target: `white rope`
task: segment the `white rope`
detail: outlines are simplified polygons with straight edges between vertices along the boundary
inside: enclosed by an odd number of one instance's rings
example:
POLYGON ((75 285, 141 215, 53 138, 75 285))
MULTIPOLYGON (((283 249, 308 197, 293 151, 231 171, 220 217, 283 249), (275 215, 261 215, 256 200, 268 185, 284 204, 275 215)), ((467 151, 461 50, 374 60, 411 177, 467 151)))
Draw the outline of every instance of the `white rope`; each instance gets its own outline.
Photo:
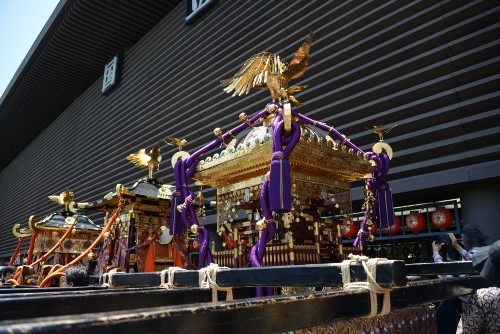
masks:
POLYGON ((200 288, 205 289, 212 289, 212 301, 217 303, 218 299, 217 292, 220 291, 226 291, 226 300, 233 300, 233 294, 232 287, 220 287, 217 283, 217 273, 222 270, 228 270, 228 267, 219 267, 216 263, 212 263, 206 267, 199 270, 199 284, 200 288))
POLYGON ((105 287, 113 288, 114 287, 113 282, 113 276, 118 272, 115 270, 111 270, 107 273, 104 273, 101 277, 102 282, 102 286, 105 287))
POLYGON ((166 288, 167 290, 171 290, 177 288, 174 283, 174 276, 177 271, 187 271, 186 269, 178 267, 173 267, 173 266, 161 271, 160 275, 161 277, 161 282, 160 287, 162 288, 166 288), (168 280, 165 282, 166 278, 168 280))
POLYGON ((341 264, 341 268, 344 290, 364 289, 369 291, 370 295, 370 313, 365 317, 371 317, 389 314, 391 309, 390 300, 390 293, 393 288, 386 288, 379 285, 376 281, 376 273, 377 263, 388 259, 380 258, 369 259, 368 257, 364 256, 349 254, 349 260, 344 260, 341 264), (350 271, 350 266, 352 262, 361 262, 365 270, 367 277, 367 282, 351 282, 350 271), (381 311, 378 314, 378 303, 377 294, 383 294, 383 302, 381 311))

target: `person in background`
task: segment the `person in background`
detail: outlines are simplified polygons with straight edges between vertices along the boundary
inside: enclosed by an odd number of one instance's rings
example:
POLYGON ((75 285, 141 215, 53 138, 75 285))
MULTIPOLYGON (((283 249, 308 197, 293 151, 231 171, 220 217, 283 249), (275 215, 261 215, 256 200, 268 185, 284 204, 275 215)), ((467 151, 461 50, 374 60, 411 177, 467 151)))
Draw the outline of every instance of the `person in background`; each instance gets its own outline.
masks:
MULTIPOLYGON (((461 255, 457 249, 448 244, 444 244, 437 241, 432 241, 433 258, 434 262, 439 263, 444 261, 449 262, 459 261, 463 260, 461 255)), ((460 243, 459 241, 459 245, 462 246, 460 243)))
POLYGON ((64 281, 64 279, 61 280, 62 286, 70 286, 74 287, 79 286, 89 286, 89 276, 85 267, 81 265, 75 265, 69 267, 65 269, 66 276, 64 281))
MULTIPOLYGON (((455 333, 459 322, 462 310, 462 298, 453 298, 451 299, 443 300, 438 304, 436 313, 438 332, 440 334, 450 334, 455 333)), ((453 262, 462 260, 461 256, 455 248, 448 244, 441 243, 440 239, 432 242, 433 258, 434 262, 439 263, 444 262, 443 256, 446 256, 446 262, 453 262)), ((453 275, 437 275, 440 279, 453 277, 453 275)))
POLYGON ((451 240, 451 244, 456 250, 460 252, 464 260, 472 260, 472 255, 476 252, 482 247, 485 246, 485 242, 487 238, 483 233, 481 229, 478 225, 471 223, 464 225, 462 232, 462 239, 465 249, 460 245, 453 233, 448 233, 451 240))
POLYGON ((15 267, 13 266, 6 266, 3 268, 2 275, 2 283, 4 283, 8 280, 14 277, 15 267))
POLYGON ((490 288, 479 289, 474 293, 464 307, 463 312, 456 331, 457 334, 470 333, 477 333, 496 334, 500 333, 500 239, 490 246, 483 247, 472 255, 472 263, 474 268, 489 284, 490 288))

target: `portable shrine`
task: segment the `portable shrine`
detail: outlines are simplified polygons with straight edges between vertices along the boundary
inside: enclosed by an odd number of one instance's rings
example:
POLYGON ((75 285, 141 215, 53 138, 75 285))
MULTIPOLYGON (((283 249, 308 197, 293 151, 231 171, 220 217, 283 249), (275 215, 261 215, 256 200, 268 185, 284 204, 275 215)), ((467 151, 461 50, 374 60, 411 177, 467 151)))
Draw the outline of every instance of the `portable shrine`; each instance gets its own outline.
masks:
MULTIPOLYGON (((352 211, 349 181, 355 180, 373 171, 373 167, 364 156, 335 141, 329 136, 314 130, 305 123, 298 121, 300 128, 300 138, 289 158, 291 182, 291 206, 289 212, 274 212, 273 217, 276 224, 276 235, 267 249, 266 261, 267 265, 281 265, 329 262, 343 254, 338 228, 350 219, 352 211)), ((229 235, 225 243, 229 251, 214 252, 215 262, 221 262, 225 265, 244 266, 248 261, 246 249, 254 245, 262 228, 262 211, 260 197, 263 182, 266 177, 273 154, 273 122, 275 118, 272 114, 260 126, 253 126, 250 132, 237 143, 235 139, 231 145, 200 162, 193 178, 217 189, 217 221, 218 229, 222 235, 229 235), (230 239, 234 239, 235 247, 231 247, 230 239)))
POLYGON ((85 212, 100 211, 105 213, 105 225, 116 214, 116 218, 109 230, 104 235, 104 241, 98 262, 96 274, 101 274, 111 268, 131 272, 139 272, 161 270, 174 263, 174 247, 168 226, 172 192, 172 187, 163 183, 157 179, 153 178, 153 168, 159 164, 161 160, 159 145, 155 144, 149 155, 142 149, 139 153, 130 155, 126 158, 140 167, 149 169, 149 176, 136 182, 129 190, 123 184, 117 184, 115 191, 109 193, 100 200, 84 203, 78 203, 78 212, 85 212))
POLYGON ((289 62, 283 62, 277 54, 263 52, 251 56, 233 77, 220 81, 225 91, 234 95, 247 94, 252 88, 269 89, 273 102, 267 104, 265 108, 251 117, 240 112, 241 124, 230 130, 214 129, 215 140, 191 154, 181 150, 173 160, 176 194, 172 200, 171 223, 174 234, 183 234, 187 226, 201 241, 199 264, 200 269, 213 262, 231 267, 278 265, 320 263, 323 255, 331 260, 340 260, 343 256, 340 225, 348 223, 352 212, 349 181, 365 178, 364 218, 351 251, 360 250, 365 240, 373 238, 372 230, 376 221, 383 227, 392 226, 394 222, 391 193, 386 178, 393 150, 383 140, 383 126, 374 127, 381 140, 373 146, 373 152, 364 152, 333 127, 305 116, 292 107, 290 101, 297 105, 301 103, 293 96, 308 86, 289 86, 290 81, 303 75, 309 63, 309 52, 313 36, 312 31, 289 62), (226 238, 224 244, 235 248, 219 253, 208 248, 210 237, 207 229, 199 224, 193 207, 194 193, 188 188, 190 178, 217 189, 217 222, 219 233, 226 238), (219 147, 224 147, 221 151, 203 159, 200 157, 219 147), (238 141, 237 136, 248 128, 249 133, 238 141), (324 244, 328 251, 322 252, 324 244))
MULTIPOLYGON (((28 250, 28 255, 24 262, 28 265, 32 264, 32 260, 37 260, 33 263, 42 262, 47 265, 65 265, 69 263, 90 247, 96 237, 101 233, 102 227, 97 225, 90 219, 83 215, 77 214, 74 208, 73 194, 70 190, 66 190, 58 196, 49 196, 49 198, 61 205, 65 206, 64 210, 49 215, 42 220, 38 220, 35 216, 31 216, 28 223, 28 228, 21 228, 19 224, 14 225, 13 230, 14 235, 19 238, 31 237, 30 246, 28 250)), ((85 258, 83 265, 88 265, 88 258, 85 258)))

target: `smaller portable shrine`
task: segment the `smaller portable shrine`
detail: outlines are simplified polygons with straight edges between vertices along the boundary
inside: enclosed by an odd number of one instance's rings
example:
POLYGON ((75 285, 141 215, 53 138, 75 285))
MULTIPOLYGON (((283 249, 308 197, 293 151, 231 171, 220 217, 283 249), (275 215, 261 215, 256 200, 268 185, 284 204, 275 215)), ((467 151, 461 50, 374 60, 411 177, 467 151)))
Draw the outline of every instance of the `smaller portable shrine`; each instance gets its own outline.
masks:
MULTIPOLYGON (((40 221, 35 216, 31 216, 28 223, 28 228, 21 228, 19 224, 15 224, 13 228, 13 233, 17 238, 32 237, 25 264, 30 265, 34 259, 37 264, 39 258, 43 260, 43 265, 65 265, 69 263, 89 248, 95 239, 102 232, 102 227, 97 225, 89 218, 83 215, 76 214, 74 209, 73 192, 66 190, 58 196, 49 196, 50 199, 61 205, 66 206, 64 210, 49 215, 40 221)), ((84 258, 84 265, 88 265, 88 258, 84 258)))
MULTIPOLYGON (((295 116, 292 123, 300 127, 300 136, 289 158, 291 189, 290 195, 279 191, 278 209, 273 211, 273 222, 276 226, 276 233, 266 248, 266 254, 262 265, 285 265, 328 262, 342 259, 345 251, 340 240, 340 225, 345 224, 351 217, 352 210, 349 181, 358 179, 373 171, 374 167, 364 155, 333 139, 323 131, 314 130, 295 116), (280 208, 287 195, 292 199, 288 209, 281 212, 280 208)), ((217 222, 219 234, 225 238, 224 246, 229 250, 223 251, 213 251, 214 261, 220 265, 235 267, 243 267, 249 265, 250 249, 259 239, 259 235, 267 226, 262 210, 261 199, 263 181, 270 176, 268 172, 270 163, 273 159, 273 142, 275 115, 281 117, 283 110, 275 104, 270 104, 267 108, 272 111, 260 126, 252 126, 251 131, 239 141, 234 140, 221 151, 200 161, 193 178, 217 189, 217 222)), ((246 115, 239 115, 244 120, 246 115)), ((351 248, 347 252, 355 250, 351 248)))
POLYGON ((172 193, 171 186, 163 184, 155 179, 147 178, 136 182, 129 190, 123 184, 117 184, 115 191, 108 194, 102 199, 91 202, 77 204, 79 212, 85 212, 100 211, 105 213, 104 221, 106 225, 116 212, 116 218, 109 230, 105 234, 95 274, 101 274, 111 269, 115 269, 130 272, 140 272, 161 270, 174 264, 174 244, 168 229, 168 221, 170 214, 171 197, 172 193))

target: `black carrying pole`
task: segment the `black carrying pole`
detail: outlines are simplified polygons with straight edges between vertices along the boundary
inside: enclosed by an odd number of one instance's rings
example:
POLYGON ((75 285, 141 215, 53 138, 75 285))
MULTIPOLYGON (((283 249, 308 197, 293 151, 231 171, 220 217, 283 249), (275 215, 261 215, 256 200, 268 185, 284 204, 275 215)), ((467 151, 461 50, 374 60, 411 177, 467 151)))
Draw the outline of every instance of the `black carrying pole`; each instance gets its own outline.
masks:
MULTIPOLYGON (((220 270, 217 274, 217 284, 222 287, 294 286, 310 286, 314 287, 339 286, 343 283, 340 263, 331 263, 329 264, 317 264, 290 266, 278 266, 247 268, 232 268, 228 270, 220 270)), ((404 286, 406 282, 405 262, 398 260, 387 260, 378 262, 376 272, 376 282, 383 286, 404 286)), ((149 286, 159 286, 161 281, 160 271, 150 273, 118 273, 113 275, 110 282, 112 286, 120 287, 149 286)), ((178 287, 198 287, 199 281, 199 271, 192 270, 188 271, 176 271, 174 277, 174 285, 178 287)), ((360 262, 353 262, 350 267, 351 273, 351 282, 362 282, 367 280, 366 273, 363 266, 360 262)))

